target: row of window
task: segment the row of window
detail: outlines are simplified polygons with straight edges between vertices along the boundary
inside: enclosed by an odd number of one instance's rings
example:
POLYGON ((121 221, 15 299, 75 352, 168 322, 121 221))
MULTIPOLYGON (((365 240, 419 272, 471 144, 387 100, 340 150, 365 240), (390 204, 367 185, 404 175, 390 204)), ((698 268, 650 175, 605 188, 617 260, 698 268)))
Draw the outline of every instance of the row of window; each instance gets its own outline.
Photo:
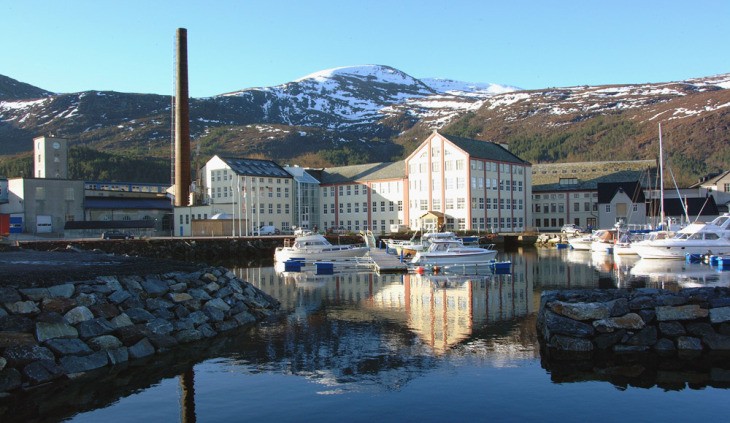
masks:
MULTIPOLYGON (((562 199, 566 198, 567 192, 566 194, 562 193, 552 193, 548 194, 533 194, 533 200, 547 199, 551 199, 553 200, 558 199, 562 199)), ((598 195, 597 192, 590 193, 586 192, 582 194, 582 198, 592 198, 597 199, 598 195)), ((572 193, 572 196, 574 199, 581 198, 581 194, 582 193, 572 193)))
MULTIPOLYGON (((339 212, 342 213, 352 213, 359 213, 362 209, 362 212, 367 212, 367 202, 360 203, 339 203, 339 212)), ((381 200, 380 205, 380 212, 386 212, 386 203, 387 205, 387 211, 392 212, 394 211, 397 203, 397 211, 403 211, 403 201, 396 201, 398 202, 390 201, 386 202, 381 200)), ((372 204, 371 212, 378 212, 378 202, 374 201, 372 204)), ((334 203, 329 204, 329 209, 331 214, 335 214, 335 210, 336 208, 334 203)), ((328 214, 328 204, 323 205, 323 214, 328 214)))
MULTIPOLYGON (((210 198, 225 198, 233 196, 235 191, 233 187, 221 186, 210 188, 210 198)), ((274 198, 274 190, 270 187, 259 187, 259 191, 257 196, 256 190, 248 190, 243 193, 244 197, 250 196, 254 198, 257 197, 263 197, 274 198)), ((275 197, 282 198, 282 191, 281 187, 276 187, 275 197)), ((289 198, 289 188, 285 186, 283 193, 283 198, 289 198)))
MULTIPOLYGON (((389 193, 401 193, 401 184, 398 182, 392 181, 390 182, 373 183, 370 187, 370 192, 373 194, 382 193, 386 194, 389 193)), ((361 192, 366 195, 368 187, 361 184, 353 184, 351 185, 339 185, 337 188, 337 192, 340 197, 353 195, 358 196, 361 192)), ((324 187, 322 190, 322 197, 335 197, 336 188, 332 186, 330 187, 324 187)))
MULTIPOLYGON (((274 178, 254 177, 250 177, 242 176, 242 183, 259 184, 267 183, 272 184, 274 183, 279 184, 289 184, 291 179, 285 178, 274 178)), ((229 173, 228 169, 221 169, 219 170, 211 170, 211 181, 223 181, 232 180, 237 175, 232 171, 229 173)))
MULTIPOLYGON (((388 223, 391 225, 397 222, 393 218, 388 221, 375 219, 368 223, 368 220, 339 220, 339 228, 342 228, 348 231, 353 231, 366 230, 386 232, 388 223)), ((337 228, 336 221, 333 220, 329 222, 331 228, 337 228)), ((398 219, 397 224, 402 224, 402 221, 398 219)), ((324 223, 327 225, 328 221, 324 223)))
MULTIPOLYGON (((524 199, 505 199, 474 197, 471 200, 471 208, 474 210, 499 210, 524 210, 524 199)), ((466 198, 456 198, 454 203, 454 198, 447 198, 444 205, 446 210, 457 210, 466 208, 466 198)), ((423 211, 429 210, 429 203, 427 199, 422 199, 418 200, 410 200, 410 209, 417 209, 423 211)), ((431 200, 431 210, 438 211, 442 211, 442 204, 441 199, 435 198, 431 200)))

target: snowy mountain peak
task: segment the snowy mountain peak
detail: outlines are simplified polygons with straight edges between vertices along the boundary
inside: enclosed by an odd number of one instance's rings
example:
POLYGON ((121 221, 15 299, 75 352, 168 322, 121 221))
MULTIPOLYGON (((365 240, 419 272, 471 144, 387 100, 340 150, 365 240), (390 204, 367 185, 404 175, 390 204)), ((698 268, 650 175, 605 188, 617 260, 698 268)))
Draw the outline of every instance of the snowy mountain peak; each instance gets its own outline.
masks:
POLYGON ((360 65, 358 66, 350 66, 340 67, 319 71, 305 76, 294 81, 295 82, 302 82, 308 80, 314 80, 318 82, 323 82, 329 79, 337 77, 351 77, 358 78, 370 81, 375 81, 387 83, 404 84, 412 84, 418 82, 416 79, 392 67, 381 65, 360 65))

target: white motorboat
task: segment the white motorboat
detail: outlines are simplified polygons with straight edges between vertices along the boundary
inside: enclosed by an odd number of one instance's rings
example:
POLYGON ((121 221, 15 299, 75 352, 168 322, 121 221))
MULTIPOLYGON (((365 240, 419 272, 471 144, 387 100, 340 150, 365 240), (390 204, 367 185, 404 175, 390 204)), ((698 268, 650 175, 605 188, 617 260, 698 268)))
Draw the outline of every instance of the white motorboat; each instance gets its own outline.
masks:
POLYGON ((461 263, 469 263, 488 262, 496 257, 497 251, 491 248, 485 248, 466 246, 459 240, 432 240, 427 250, 417 252, 410 263, 417 265, 447 265, 461 263))
POLYGON ((369 252, 370 248, 365 245, 351 245, 353 244, 335 245, 331 244, 323 235, 317 234, 310 234, 301 236, 295 238, 293 243, 289 245, 285 242, 285 246, 276 248, 274 255, 275 261, 282 262, 292 259, 315 260, 334 260, 353 257, 360 257, 369 252))
POLYGON ((618 231, 614 229, 607 229, 605 230, 598 230, 594 232, 593 236, 593 240, 591 244, 591 251, 601 253, 612 253, 618 231))
POLYGON ((397 255, 401 255, 406 256, 411 255, 415 255, 417 252, 427 250, 432 241, 437 240, 449 240, 458 241, 464 243, 461 239, 457 237, 455 233, 451 232, 430 232, 423 235, 420 239, 416 239, 415 235, 409 240, 392 240, 394 239, 385 240, 388 250, 395 251, 397 255))
POLYGON ((633 248, 642 259, 685 259, 687 254, 707 255, 721 255, 730 254, 730 213, 725 213, 707 224, 697 223, 691 224, 677 232, 673 238, 640 241, 634 244, 633 248))
POLYGON ((590 251, 594 239, 592 235, 581 236, 569 237, 567 240, 568 243, 573 250, 586 251, 590 251))

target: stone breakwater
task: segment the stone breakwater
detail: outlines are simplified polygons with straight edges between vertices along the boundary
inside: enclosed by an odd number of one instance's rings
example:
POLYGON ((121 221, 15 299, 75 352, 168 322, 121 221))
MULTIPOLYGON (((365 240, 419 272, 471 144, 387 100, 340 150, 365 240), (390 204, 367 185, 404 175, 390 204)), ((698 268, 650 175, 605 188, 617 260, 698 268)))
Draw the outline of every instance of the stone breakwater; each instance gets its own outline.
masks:
POLYGON ((41 288, 26 288, 0 287, 0 392, 7 392, 77 375, 107 366, 117 365, 170 350, 180 345, 216 336, 232 329, 251 324, 277 312, 279 302, 224 268, 212 267, 189 273, 181 272, 142 276, 101 276, 91 280, 67 283, 41 288))
POLYGON ((677 293, 659 289, 547 291, 543 293, 537 320, 538 335, 542 345, 550 350, 588 355, 607 351, 618 353, 652 352, 663 356, 700 354, 711 351, 730 351, 730 288, 713 287, 683 289, 677 293))

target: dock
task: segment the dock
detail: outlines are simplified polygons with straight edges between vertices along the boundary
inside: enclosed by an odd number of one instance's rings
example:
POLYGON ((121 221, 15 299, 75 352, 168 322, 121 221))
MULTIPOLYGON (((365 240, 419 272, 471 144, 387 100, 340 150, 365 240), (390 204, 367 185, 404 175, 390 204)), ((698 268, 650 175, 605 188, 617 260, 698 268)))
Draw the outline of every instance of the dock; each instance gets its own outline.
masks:
POLYGON ((372 259, 374 268, 378 273, 406 273, 408 270, 406 263, 401 262, 399 257, 385 252, 387 251, 383 249, 371 249, 369 254, 372 259))

